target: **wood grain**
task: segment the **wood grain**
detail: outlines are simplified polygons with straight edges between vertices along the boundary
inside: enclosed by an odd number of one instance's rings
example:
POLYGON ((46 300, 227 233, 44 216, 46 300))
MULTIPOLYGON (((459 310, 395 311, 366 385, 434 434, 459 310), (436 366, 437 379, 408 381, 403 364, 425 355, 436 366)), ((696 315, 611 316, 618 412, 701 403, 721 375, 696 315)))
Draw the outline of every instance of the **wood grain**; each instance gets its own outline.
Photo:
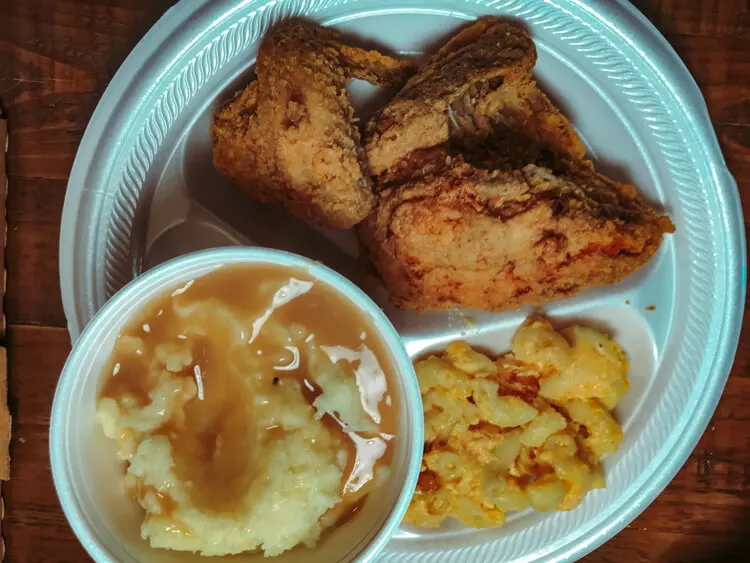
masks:
POLYGON ((14 418, 11 444, 12 478, 3 488, 6 509, 3 530, 6 543, 6 555, 9 561, 29 562, 56 561, 85 561, 89 559, 72 533, 59 506, 51 478, 48 451, 49 416, 57 378, 70 348, 69 339, 66 329, 51 327, 12 326, 8 330, 10 380, 9 385, 9 402, 14 418))
MULTIPOLYGON (((47 438, 51 403, 56 382, 69 348, 57 277, 59 225, 67 179, 81 137, 103 90, 130 49, 172 2, 164 0, 0 0, 0 102, 8 112, 11 142, 8 166, 10 185, 8 203, 8 286, 6 306, 8 321, 9 401, 15 421, 11 445, 13 479, 2 487, 7 509, 3 525, 8 561, 31 562, 86 561, 86 555, 71 532, 60 509, 50 477, 47 438)), ((655 502, 625 530, 584 559, 588 562, 616 563, 645 562, 683 563, 750 560, 750 359, 750 329, 746 325, 725 393, 705 434, 681 471, 655 502)), ((750 217, 750 8, 748 0, 639 0, 634 3, 663 31, 694 75, 703 92, 730 170, 737 179, 746 216, 750 217)))
POLYGON ((733 36, 747 37, 750 29, 750 3, 746 0, 634 0, 633 3, 666 35, 682 34, 689 35, 733 36))

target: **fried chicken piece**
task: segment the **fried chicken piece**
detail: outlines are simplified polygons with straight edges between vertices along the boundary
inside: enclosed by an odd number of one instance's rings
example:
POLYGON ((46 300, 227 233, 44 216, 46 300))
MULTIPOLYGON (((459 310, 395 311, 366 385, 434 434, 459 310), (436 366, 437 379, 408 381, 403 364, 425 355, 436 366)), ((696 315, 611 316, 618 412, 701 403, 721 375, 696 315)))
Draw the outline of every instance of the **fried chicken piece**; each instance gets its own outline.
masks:
POLYGON ((399 94, 368 123, 365 139, 365 146, 372 171, 382 185, 435 172, 440 169, 440 160, 431 149, 447 144, 456 135, 470 134, 477 137, 488 136, 497 124, 533 142, 543 143, 555 152, 575 158, 582 158, 587 150, 569 122, 538 88, 531 75, 537 57, 534 43, 526 30, 493 17, 487 17, 478 20, 451 38, 406 85, 399 94))
POLYGON ((329 227, 348 228, 358 223, 372 210, 375 200, 353 108, 345 87, 352 78, 359 78, 380 85, 401 85, 414 70, 411 63, 343 44, 338 32, 303 21, 291 20, 276 27, 266 35, 260 48, 256 65, 257 79, 218 112, 212 130, 214 141, 213 159, 217 170, 237 183, 241 188, 261 201, 279 204, 292 213, 312 223, 329 227))
POLYGON ((481 310, 501 311, 572 296, 586 288, 617 283, 644 265, 656 253, 664 234, 675 230, 670 220, 650 209, 632 186, 616 183, 599 174, 583 159, 586 149, 568 121, 537 87, 530 75, 537 56, 531 38, 521 28, 491 18, 478 21, 451 39, 406 86, 369 126, 366 149, 382 190, 376 211, 358 228, 359 236, 396 306, 419 310, 465 307, 481 310))
POLYGON ((399 188, 383 190, 377 210, 360 226, 359 233, 396 306, 416 310, 445 309, 458 306, 482 310, 501 311, 573 296, 587 287, 617 283, 648 262, 658 248, 664 234, 675 230, 669 218, 655 214, 629 185, 618 184, 593 171, 588 163, 567 160, 557 163, 557 171, 531 164, 517 170, 485 170, 469 165, 457 156, 450 171, 440 176, 414 181, 399 188))

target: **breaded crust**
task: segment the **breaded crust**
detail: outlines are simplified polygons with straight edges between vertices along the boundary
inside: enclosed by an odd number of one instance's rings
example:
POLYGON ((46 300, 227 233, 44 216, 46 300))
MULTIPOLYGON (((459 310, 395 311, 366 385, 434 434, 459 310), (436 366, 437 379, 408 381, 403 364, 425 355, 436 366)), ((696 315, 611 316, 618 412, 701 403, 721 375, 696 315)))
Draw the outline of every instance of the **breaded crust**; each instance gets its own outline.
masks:
POLYGON ((589 165, 569 160, 558 164, 558 172, 532 164, 518 170, 490 171, 469 166, 458 157, 448 173, 420 180, 382 192, 378 208, 357 230, 382 278, 395 306, 419 311, 463 307, 480 310, 501 311, 572 296, 588 287, 615 284, 646 264, 659 247, 664 234, 675 230, 670 220, 653 212, 629 185, 618 184, 593 171, 589 165))
POLYGON ((645 265, 658 249, 664 234, 675 230, 669 219, 654 212, 630 185, 618 184, 595 172, 591 164, 583 160, 587 150, 570 123, 539 89, 531 76, 537 53, 526 30, 494 18, 483 18, 458 33, 409 81, 403 91, 369 125, 365 146, 379 184, 380 198, 375 210, 357 231, 395 306, 422 311, 457 307, 501 311, 572 296, 588 287, 615 284, 645 265))
POLYGON ((585 147, 567 119, 555 108, 538 88, 531 76, 537 55, 533 41, 525 29, 493 17, 486 17, 476 21, 451 38, 408 82, 395 99, 378 113, 368 124, 365 136, 365 147, 372 170, 382 186, 419 175, 419 162, 429 149, 445 144, 454 136, 469 133, 476 136, 488 135, 498 123, 509 130, 527 136, 530 142, 542 142, 562 154, 578 158, 586 153, 585 147))
POLYGON ((256 66, 257 79, 217 113, 212 130, 214 139, 214 163, 218 171, 231 179, 247 192, 260 200, 281 205, 292 213, 314 224, 329 227, 348 228, 358 223, 372 210, 375 200, 353 108, 345 88, 350 78, 357 77, 382 85, 402 84, 412 72, 414 65, 375 52, 343 45, 337 32, 307 22, 293 20, 281 24, 267 34, 260 48, 256 66))

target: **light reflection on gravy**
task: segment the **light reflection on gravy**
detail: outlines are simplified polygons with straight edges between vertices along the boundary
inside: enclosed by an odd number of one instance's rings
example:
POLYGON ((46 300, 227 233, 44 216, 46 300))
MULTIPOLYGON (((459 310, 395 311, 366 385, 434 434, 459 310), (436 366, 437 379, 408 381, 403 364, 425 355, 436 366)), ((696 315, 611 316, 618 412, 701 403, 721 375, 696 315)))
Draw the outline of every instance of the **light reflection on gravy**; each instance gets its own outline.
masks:
MULTIPOLYGON (((170 438, 175 474, 189 487, 192 503, 201 510, 225 513, 239 509, 263 461, 260 454, 263 441, 283 439, 284 431, 277 425, 257 427, 254 412, 258 392, 297 379, 307 402, 312 404, 322 391, 307 368, 306 347, 314 343, 357 384, 364 412, 377 427, 377 433, 353 432, 332 413, 322 414, 322 421, 347 452, 347 461, 341 484, 342 501, 335 509, 339 523, 349 520, 361 507, 376 463, 390 464, 393 438, 398 421, 396 409, 388 391, 394 376, 388 353, 368 319, 330 287, 314 280, 305 272, 277 266, 249 265, 226 267, 182 285, 147 307, 121 334, 99 396, 118 400, 129 394, 139 405, 150 405, 157 346, 171 342, 180 351, 187 342, 191 353, 180 364, 179 353, 169 359, 167 370, 196 382, 197 394, 155 432, 170 438), (276 336, 268 332, 269 319, 299 335, 298 339, 280 347, 276 336), (137 337, 142 344, 135 350, 127 345, 126 337, 137 337), (208 302, 216 306, 197 309, 197 304, 208 302), (251 391, 246 378, 255 377, 251 391)), ((167 491, 154 491, 166 514, 175 510, 167 491)))

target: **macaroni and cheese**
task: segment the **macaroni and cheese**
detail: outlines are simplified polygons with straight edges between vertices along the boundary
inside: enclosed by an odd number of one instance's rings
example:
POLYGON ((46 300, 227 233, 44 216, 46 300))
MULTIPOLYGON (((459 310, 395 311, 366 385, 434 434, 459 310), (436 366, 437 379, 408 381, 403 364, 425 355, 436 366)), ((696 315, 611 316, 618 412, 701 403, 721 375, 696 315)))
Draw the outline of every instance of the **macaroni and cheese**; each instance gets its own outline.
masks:
POLYGON ((527 320, 515 334, 511 351, 493 360, 462 341, 449 344, 443 353, 415 363, 425 410, 425 447, 418 486, 405 520, 421 527, 438 527, 449 515, 472 527, 494 527, 503 525, 506 512, 532 508, 538 511, 575 509, 589 490, 604 487, 605 479, 599 462, 602 456, 616 451, 622 439, 622 431, 610 412, 628 389, 626 355, 617 343, 599 331, 575 325, 557 332, 547 319, 535 317, 527 320))

